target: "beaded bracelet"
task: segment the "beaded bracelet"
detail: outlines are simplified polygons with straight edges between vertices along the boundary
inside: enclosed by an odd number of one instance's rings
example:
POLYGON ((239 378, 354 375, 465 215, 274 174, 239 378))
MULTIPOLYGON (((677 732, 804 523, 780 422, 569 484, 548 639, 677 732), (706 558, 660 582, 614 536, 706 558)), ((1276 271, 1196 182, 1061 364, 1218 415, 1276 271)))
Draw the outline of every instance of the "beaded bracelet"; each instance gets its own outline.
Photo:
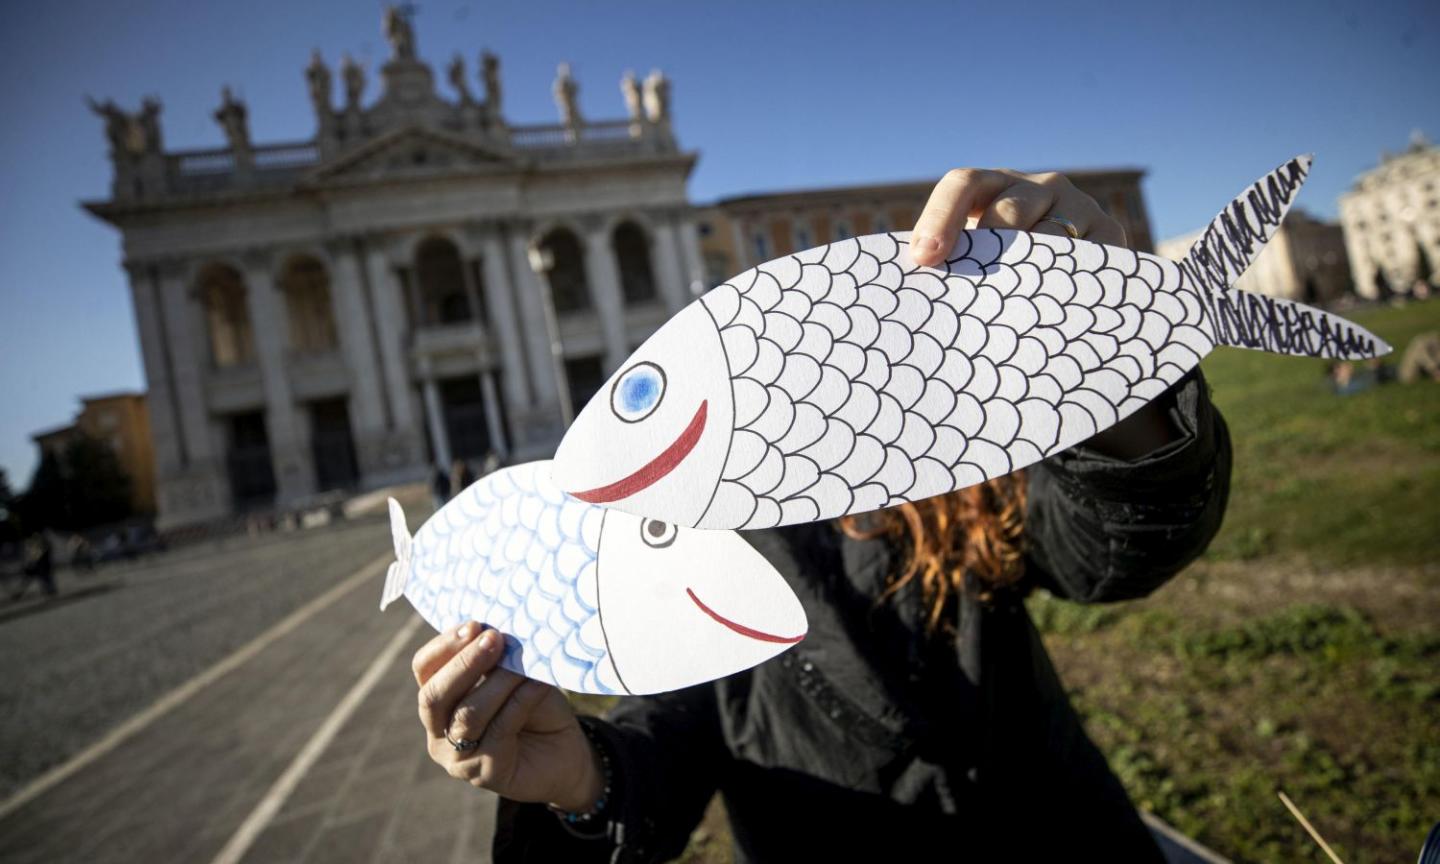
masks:
POLYGON ((587 827, 599 821, 611 796, 613 776, 610 758, 607 747, 593 730, 589 724, 581 722, 579 725, 591 743, 601 762, 603 781, 602 790, 591 810, 581 813, 571 812, 547 803, 546 807, 568 826, 587 827))

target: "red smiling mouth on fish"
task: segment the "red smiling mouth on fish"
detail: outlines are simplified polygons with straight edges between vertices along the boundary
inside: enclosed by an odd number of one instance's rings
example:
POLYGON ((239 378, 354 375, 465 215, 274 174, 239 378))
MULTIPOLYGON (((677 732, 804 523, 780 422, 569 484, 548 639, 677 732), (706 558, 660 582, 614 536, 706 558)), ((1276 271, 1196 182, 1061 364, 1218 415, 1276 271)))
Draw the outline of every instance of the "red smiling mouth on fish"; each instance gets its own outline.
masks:
POLYGON ((687 587, 686 592, 692 601, 707 615, 724 626, 739 634, 759 641, 784 644, 792 644, 804 640, 805 634, 793 637, 779 636, 751 628, 733 621, 721 615, 710 608, 697 597, 693 590, 687 587))
POLYGON ((571 493, 577 499, 594 504, 601 504, 618 500, 635 494, 652 485, 668 474, 684 460, 699 442, 704 430, 708 409, 708 400, 703 400, 686 427, 674 441, 650 461, 629 475, 615 482, 586 491, 571 493))

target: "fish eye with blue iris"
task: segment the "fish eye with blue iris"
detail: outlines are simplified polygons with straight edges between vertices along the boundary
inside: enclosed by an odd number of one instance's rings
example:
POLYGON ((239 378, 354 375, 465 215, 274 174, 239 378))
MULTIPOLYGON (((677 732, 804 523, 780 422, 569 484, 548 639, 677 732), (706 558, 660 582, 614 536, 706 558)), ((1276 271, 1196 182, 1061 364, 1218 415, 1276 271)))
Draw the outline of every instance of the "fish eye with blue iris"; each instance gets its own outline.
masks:
POLYGON ((644 419, 654 412, 662 400, 666 387, 666 377, 660 366, 649 362, 640 362, 627 369, 616 381, 611 393, 611 411, 624 422, 633 423, 644 419))

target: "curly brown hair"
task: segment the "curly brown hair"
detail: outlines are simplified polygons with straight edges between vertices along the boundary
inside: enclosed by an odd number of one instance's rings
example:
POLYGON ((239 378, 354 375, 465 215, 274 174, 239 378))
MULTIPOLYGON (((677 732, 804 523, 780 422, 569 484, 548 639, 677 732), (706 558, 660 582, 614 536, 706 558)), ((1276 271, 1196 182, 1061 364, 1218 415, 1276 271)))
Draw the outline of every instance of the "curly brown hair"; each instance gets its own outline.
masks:
POLYGON ((846 535, 858 539, 889 538, 906 548, 905 566, 890 574, 887 587, 876 603, 884 601, 912 581, 919 579, 927 612, 927 632, 933 633, 943 622, 948 629, 954 622, 941 621, 948 603, 963 592, 967 573, 972 574, 980 584, 979 599, 988 603, 996 590, 1014 584, 1023 576, 1023 535, 1027 488, 1023 470, 947 494, 867 514, 841 517, 839 527, 846 535))

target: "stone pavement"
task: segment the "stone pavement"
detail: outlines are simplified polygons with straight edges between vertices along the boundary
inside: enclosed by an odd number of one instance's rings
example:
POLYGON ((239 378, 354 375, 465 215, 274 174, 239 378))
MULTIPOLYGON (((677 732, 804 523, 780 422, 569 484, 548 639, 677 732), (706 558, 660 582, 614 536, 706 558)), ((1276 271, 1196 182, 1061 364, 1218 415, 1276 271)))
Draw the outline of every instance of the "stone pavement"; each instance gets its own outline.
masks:
POLYGON ((416 713, 416 690, 409 667, 410 657, 434 632, 423 626, 385 674, 383 681, 360 706, 346 732, 335 739, 248 852, 244 862, 418 862, 489 862, 496 797, 451 778, 426 755, 424 732, 416 713))
MULTIPOLYGON (((0 859, 8 862, 213 861, 413 614, 401 605, 381 614, 377 608, 389 531, 380 520, 348 530, 298 535, 278 546, 261 541, 175 562, 160 560, 129 574, 116 589, 0 624, 5 680, 28 673, 29 687, 0 684, 8 755, 25 747, 16 718, 48 717, 49 723, 29 729, 86 727, 67 739, 75 752, 180 685, 194 672, 173 655, 204 657, 195 669, 209 669, 240 645, 349 581, 353 583, 308 617, 65 779, 0 816, 0 859), (149 695, 130 710, 117 714, 118 696, 96 692, 107 709, 87 718, 85 690, 51 698, 68 674, 84 674, 87 664, 106 670, 92 685, 111 679, 149 695), (173 617, 113 649, 124 661, 115 666, 89 636, 113 616, 132 623, 168 616, 173 617), (153 662, 143 662, 145 644, 170 641, 153 662), (53 665, 42 663, 44 651, 61 655, 53 665), (264 610, 252 621, 243 614, 254 606, 264 610)), ((244 861, 486 861, 495 798, 449 777, 427 757, 408 665, 411 654, 431 633, 423 623, 383 671, 375 685, 248 847, 244 861)))

